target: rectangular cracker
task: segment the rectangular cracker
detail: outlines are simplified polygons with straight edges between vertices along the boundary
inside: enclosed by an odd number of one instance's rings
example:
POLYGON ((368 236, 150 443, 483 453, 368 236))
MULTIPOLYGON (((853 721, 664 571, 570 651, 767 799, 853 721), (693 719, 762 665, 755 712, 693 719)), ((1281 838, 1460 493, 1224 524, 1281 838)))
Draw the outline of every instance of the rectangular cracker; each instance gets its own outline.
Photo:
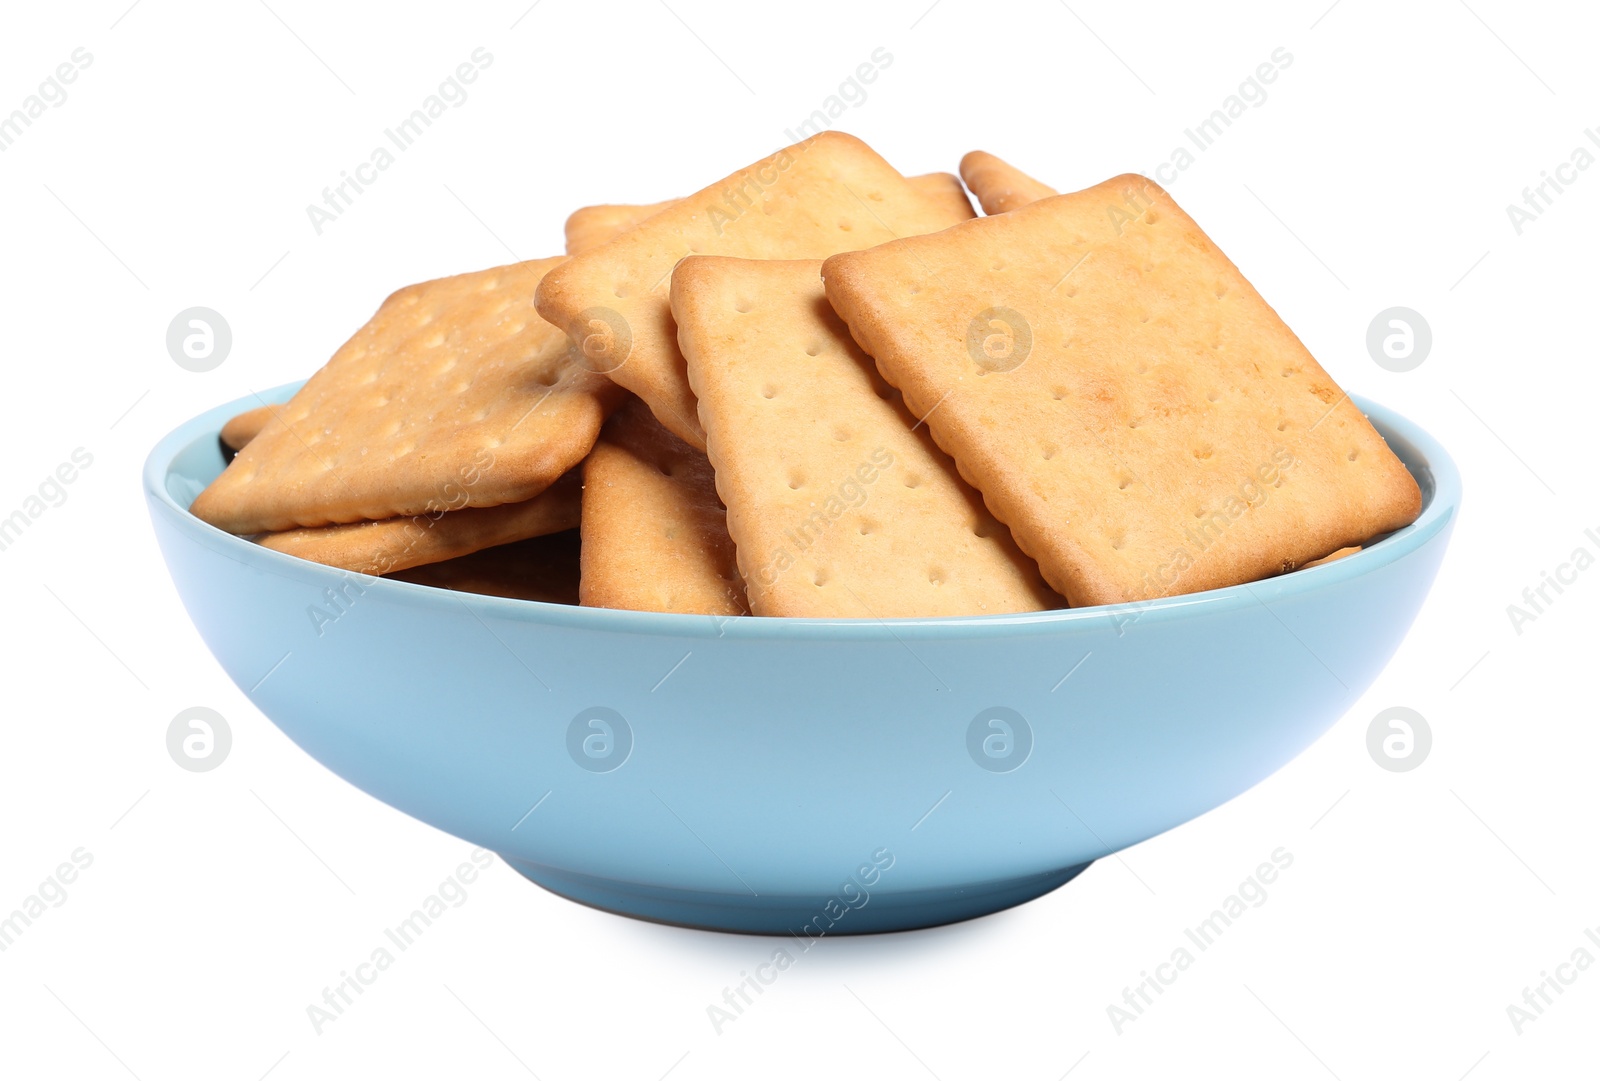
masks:
POLYGON ((578 527, 580 517, 581 483, 579 471, 574 469, 537 497, 526 501, 484 508, 469 508, 415 516, 299 529, 264 534, 256 538, 261 546, 320 563, 368 575, 381 575, 464 556, 483 549, 578 527))
POLYGON ((556 257, 460 275, 402 288, 272 417, 190 509, 203 520, 235 534, 249 534, 528 501, 583 459, 621 393, 610 381, 583 367, 563 333, 544 322, 533 309, 532 296, 540 279, 564 260, 556 257))
POLYGON ((693 255, 679 264, 672 283, 672 307, 721 497, 755 615, 874 618, 956 616, 1034 611, 1063 606, 1013 540, 920 427, 826 303, 818 261, 759 261, 693 255))
POLYGON ((725 510, 717 498, 711 467, 705 456, 663 428, 642 402, 630 400, 607 424, 584 466, 580 603, 586 606, 691 614, 740 615, 749 611, 727 528, 725 510))
POLYGON ((389 577, 418 584, 462 592, 571 605, 578 605, 580 539, 577 528, 485 549, 470 554, 393 573, 389 577))
POLYGON ((967 186, 979 200, 985 214, 991 215, 1004 213, 1043 199, 1055 196, 1058 192, 994 155, 983 151, 971 151, 963 157, 960 164, 961 175, 967 186))
POLYGON ((566 251, 569 256, 597 247, 619 234, 680 201, 675 198, 652 204, 606 204, 582 207, 570 214, 564 226, 566 251))
POLYGON ((976 216, 960 176, 944 172, 936 172, 908 177, 909 183, 918 188, 930 199, 941 203, 956 223, 976 216))
MULTIPOLYGON (((597 247, 659 212, 682 201, 678 198, 651 204, 606 204, 583 207, 571 213, 565 224, 566 251, 569 256, 597 247)), ((958 221, 975 216, 961 179, 950 173, 937 172, 907 178, 910 183, 923 190, 929 197, 944 202, 958 221)))
POLYGON ((966 223, 936 236, 911 238, 827 260, 823 272, 829 301, 906 400, 1055 587, 1075 606, 1167 596, 1257 580, 1411 522, 1420 510, 1419 486, 1372 426, 1235 266, 1157 184, 1126 174, 1089 189, 966 223))
POLYGON ((236 452, 241 449, 257 435, 271 418, 276 407, 269 405, 263 405, 245 411, 229 419, 222 427, 219 433, 220 442, 226 447, 236 452))
POLYGON ((663 425, 697 449, 705 446, 671 320, 667 290, 673 267, 684 255, 700 253, 752 258, 818 258, 904 236, 936 231, 971 217, 970 204, 962 214, 949 197, 907 180, 857 138, 827 131, 745 168, 647 219, 607 243, 576 256, 544 277, 535 300, 541 316, 567 331, 592 364, 643 399, 663 425))

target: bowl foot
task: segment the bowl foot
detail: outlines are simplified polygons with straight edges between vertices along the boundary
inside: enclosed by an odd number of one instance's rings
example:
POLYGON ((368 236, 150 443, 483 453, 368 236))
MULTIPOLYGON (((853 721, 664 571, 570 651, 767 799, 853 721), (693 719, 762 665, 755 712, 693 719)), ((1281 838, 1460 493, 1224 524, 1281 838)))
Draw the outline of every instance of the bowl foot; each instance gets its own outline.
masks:
POLYGON ((758 895, 695 891, 614 881, 553 869, 502 855, 506 863, 537 885, 561 897, 613 914, 685 928, 735 933, 794 936, 801 939, 910 930, 948 924, 998 912, 1049 893, 1079 875, 1090 863, 1038 874, 949 888, 893 891, 887 888, 872 888, 864 903, 856 896, 859 907, 850 907, 843 895, 833 899, 792 895, 758 895))

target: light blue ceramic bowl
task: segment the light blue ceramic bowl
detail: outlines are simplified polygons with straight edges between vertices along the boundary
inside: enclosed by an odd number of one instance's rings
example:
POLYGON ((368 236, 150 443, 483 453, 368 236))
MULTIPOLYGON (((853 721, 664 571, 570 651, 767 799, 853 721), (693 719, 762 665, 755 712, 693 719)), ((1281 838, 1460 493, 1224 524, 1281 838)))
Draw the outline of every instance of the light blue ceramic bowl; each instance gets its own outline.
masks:
MULTIPOLYGON (((1185 822, 1252 787, 1317 739, 1369 685, 1400 643, 1432 583, 1458 512, 1460 477, 1443 447, 1409 421, 1372 403, 1359 403, 1421 484, 1425 506, 1418 521, 1350 558, 1262 582, 1149 603, 1026 615, 882 621, 703 617, 591 609, 455 593, 397 581, 365 579, 258 547, 196 520, 186 507, 223 466, 218 428, 255 399, 223 405, 177 428, 150 454, 143 479, 156 533, 175 584, 197 628, 226 672, 286 735, 337 774, 397 809, 495 852, 533 881, 565 897, 626 915, 712 929, 814 936, 926 927, 997 911, 1056 889, 1097 859, 1185 822)), ((286 401, 294 385, 265 396, 286 401)))

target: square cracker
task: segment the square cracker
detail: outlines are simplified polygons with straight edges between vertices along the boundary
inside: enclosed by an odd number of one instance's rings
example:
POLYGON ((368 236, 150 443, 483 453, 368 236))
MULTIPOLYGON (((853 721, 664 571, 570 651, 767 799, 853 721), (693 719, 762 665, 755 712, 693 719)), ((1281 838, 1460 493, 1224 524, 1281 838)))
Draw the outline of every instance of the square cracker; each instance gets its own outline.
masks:
POLYGON ((578 527, 580 514, 581 478, 575 469, 532 500, 483 508, 466 508, 439 513, 291 530, 261 535, 255 539, 264 547, 313 561, 367 575, 381 575, 464 556, 479 550, 578 527))
POLYGON ((860 140, 839 132, 825 132, 758 162, 656 214, 607 243, 576 256, 546 276, 535 299, 540 314, 569 333, 593 365, 642 398, 665 427, 701 450, 705 445, 670 317, 668 289, 673 267, 684 255, 699 253, 751 258, 817 258, 906 236, 935 231, 971 218, 970 204, 962 214, 948 194, 938 194, 902 176, 860 140))
POLYGON ((196 516, 233 533, 250 534, 525 501, 539 494, 584 457, 621 393, 609 380, 583 367, 563 333, 544 322, 532 308, 533 291, 543 275, 563 261, 558 257, 454 276, 401 289, 274 415, 191 507, 196 516))
POLYGON ((619 234, 680 201, 676 198, 653 204, 605 204, 582 207, 572 213, 567 219, 564 227, 566 250, 569 256, 597 247, 619 234))
POLYGON ((711 467, 705 456, 664 429, 642 403, 632 399, 607 424, 584 466, 580 603, 587 606, 689 614, 740 615, 749 611, 736 565, 733 543, 727 532, 725 510, 717 498, 711 467))
POLYGON ((819 261, 757 261, 693 255, 678 265, 671 288, 673 312, 716 476, 754 614, 773 616, 852 617, 920 617, 1037 611, 1063 605, 957 471, 853 342, 824 297, 819 261))
POLYGON ((911 184, 921 189, 925 195, 943 204, 956 221, 964 221, 976 216, 960 176, 944 172, 936 172, 907 178, 911 184))
POLYGON ((1409 523, 1421 509, 1418 485, 1370 424, 1236 267, 1158 185, 1127 174, 1092 188, 964 224, 933 237, 912 238, 828 259, 823 269, 828 299, 881 369, 1029 554, 1037 558, 1046 579, 1075 606, 1169 596, 1260 579, 1409 523))
MULTIPOLYGON (((564 224, 567 255, 575 255, 600 245, 657 213, 682 201, 678 198, 652 204, 606 204, 582 207, 572 213, 564 224)), ((953 174, 939 172, 910 177, 909 181, 931 197, 943 201, 959 221, 974 216, 961 179, 953 174)))
POLYGON ((219 438, 224 447, 236 452, 246 445, 257 435, 271 418, 277 406, 263 405, 250 409, 231 418, 223 425, 219 433, 219 438))
POLYGON ((960 164, 961 175, 967 186, 978 199, 985 213, 989 215, 1004 213, 1060 193, 1035 179, 1004 160, 983 151, 972 151, 963 157, 960 164))

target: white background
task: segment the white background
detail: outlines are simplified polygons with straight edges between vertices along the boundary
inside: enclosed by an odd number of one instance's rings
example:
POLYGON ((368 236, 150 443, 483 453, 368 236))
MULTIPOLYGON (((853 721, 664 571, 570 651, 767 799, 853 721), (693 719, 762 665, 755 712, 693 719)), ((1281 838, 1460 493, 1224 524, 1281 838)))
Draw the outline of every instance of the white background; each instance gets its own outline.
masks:
POLYGON ((0 913, 11 910, 81 846, 94 863, 0 958, 0 1074, 22 1077, 777 1077, 1100 1078, 1140 1076, 1499 1078, 1594 1075, 1600 964, 1518 1035, 1506 1010, 1600 926, 1594 684, 1600 568, 1587 572, 1519 635, 1505 609, 1600 527, 1594 467, 1597 167, 1517 235, 1505 211, 1599 126, 1593 9, 1503 0, 1178 5, 965 1, 772 5, 538 3, 329 5, 300 0, 12 5, 0 36, 0 113, 11 110, 80 45, 94 56, 69 93, 0 155, 0 308, 5 340, 0 516, 16 508, 78 446, 94 463, 0 560, 6 631, 0 787, 0 913), (1392 664, 1352 712, 1301 758, 1228 806, 1096 866, 1058 893, 1006 914, 940 930, 821 943, 719 1035, 705 1012, 773 943, 634 923, 557 900, 498 864, 338 1021, 316 1034, 305 1011, 447 876, 470 849, 350 788, 289 744, 221 673, 186 620, 157 554, 137 485, 141 460, 157 437, 204 407, 308 374, 398 285, 560 250, 565 214, 585 202, 652 201, 689 192, 768 153, 880 45, 894 60, 840 123, 907 173, 953 169, 965 150, 987 148, 1065 190, 1154 166, 1279 46, 1293 64, 1171 188, 1346 387, 1410 414, 1451 448, 1466 479, 1467 505, 1434 593, 1392 664), (319 237, 304 210, 480 45, 495 59, 454 108, 319 237), (1106 1010, 1279 845, 1295 858, 1268 896, 1120 1035, 1106 1010), (182 772, 164 748, 171 717, 195 704, 220 710, 233 727, 232 756, 213 773, 182 772), (181 371, 163 344, 173 314, 195 304, 216 308, 233 326, 233 353, 215 372, 181 371), (1416 308, 1433 326, 1433 352, 1411 373, 1382 371, 1363 344, 1369 320, 1393 304, 1416 308), (1415 772, 1382 771, 1365 750, 1368 722, 1393 704, 1425 714, 1435 745, 1415 772))

